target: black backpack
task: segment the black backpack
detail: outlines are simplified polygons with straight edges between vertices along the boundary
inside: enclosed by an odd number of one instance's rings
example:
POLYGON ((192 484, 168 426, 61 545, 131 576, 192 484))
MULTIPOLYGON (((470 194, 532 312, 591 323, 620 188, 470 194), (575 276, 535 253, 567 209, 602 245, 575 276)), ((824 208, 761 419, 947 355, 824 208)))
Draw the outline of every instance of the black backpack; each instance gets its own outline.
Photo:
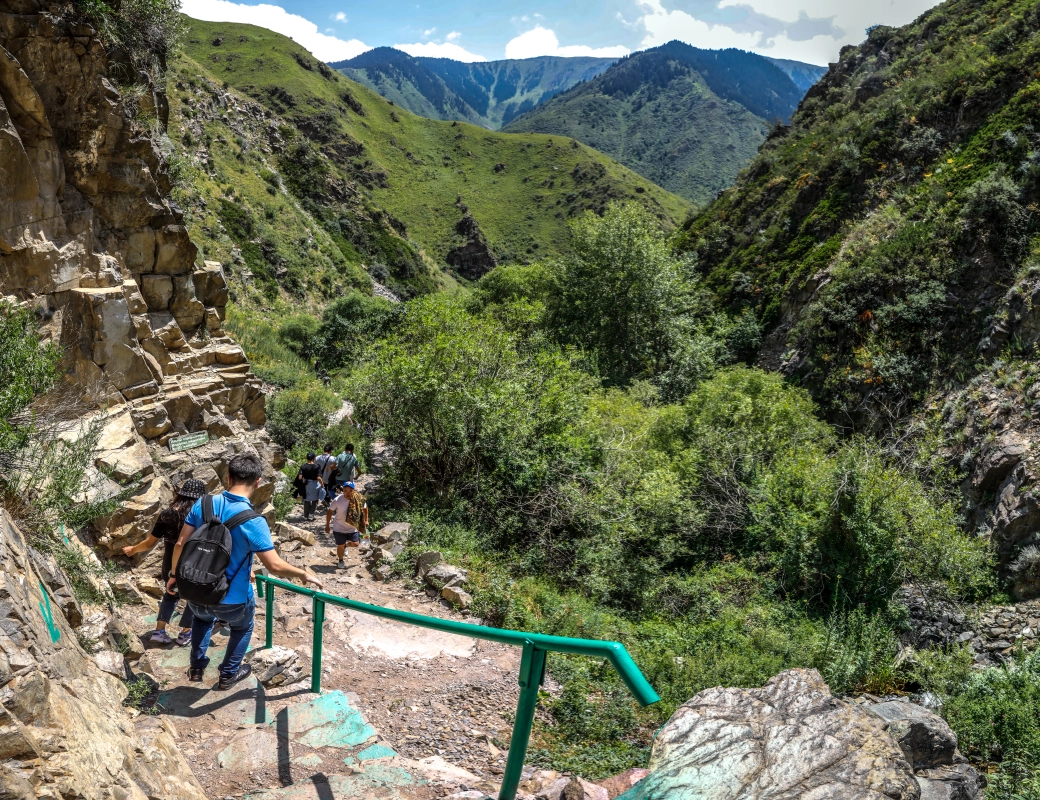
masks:
MULTIPOLYGON (((232 546, 232 530, 242 524, 261 515, 250 509, 240 512, 224 522, 214 515, 212 495, 205 495, 202 499, 203 522, 192 534, 183 547, 176 569, 176 583, 178 595, 186 601, 202 605, 219 605, 229 589, 230 582, 226 577, 232 546)), ((247 565, 245 561, 239 569, 247 565)))

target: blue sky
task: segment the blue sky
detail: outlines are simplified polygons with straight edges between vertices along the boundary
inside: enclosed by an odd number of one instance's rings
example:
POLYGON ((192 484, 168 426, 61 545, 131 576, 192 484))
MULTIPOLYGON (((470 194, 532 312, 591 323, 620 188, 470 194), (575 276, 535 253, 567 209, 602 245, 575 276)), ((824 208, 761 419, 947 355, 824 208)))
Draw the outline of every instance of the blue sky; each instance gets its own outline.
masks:
POLYGON ((614 57, 677 39, 702 48, 736 47, 770 56, 823 64, 836 60, 841 46, 862 42, 866 27, 877 24, 904 25, 935 4, 935 0, 601 0, 495 0, 367 0, 284 0, 262 4, 224 0, 181 0, 187 15, 206 20, 249 22, 289 35, 324 61, 347 59, 375 46, 394 46, 416 55, 442 56, 470 61, 555 55, 592 55, 614 57))

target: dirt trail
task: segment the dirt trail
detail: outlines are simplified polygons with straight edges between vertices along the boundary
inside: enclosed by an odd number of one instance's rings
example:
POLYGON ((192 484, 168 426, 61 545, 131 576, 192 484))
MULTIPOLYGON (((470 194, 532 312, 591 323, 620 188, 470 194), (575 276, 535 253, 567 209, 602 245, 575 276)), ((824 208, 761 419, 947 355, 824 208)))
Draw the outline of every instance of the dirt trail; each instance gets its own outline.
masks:
MULTIPOLYGON (((466 787, 495 795, 517 694, 518 649, 389 622, 344 609, 326 609, 321 696, 310 693, 309 671, 312 639, 311 606, 304 598, 279 591, 274 612, 274 644, 293 648, 308 662, 304 677, 289 685, 266 690, 252 677, 229 692, 216 692, 217 667, 228 637, 217 629, 210 652, 212 662, 201 685, 186 682, 188 647, 149 648, 138 666, 161 682, 157 711, 173 722, 183 750, 210 798, 238 797, 269 790, 264 796, 274 798, 439 798, 466 787)), ((434 616, 463 619, 442 601, 399 583, 377 583, 362 564, 365 549, 347 549, 347 569, 337 569, 334 542, 324 532, 324 520, 306 523, 298 506, 286 521, 315 533, 314 547, 292 542, 285 558, 322 576, 327 592, 378 605, 434 616)), ((264 608, 260 603, 251 647, 263 647, 264 608)), ((140 620, 139 631, 144 637, 154 624, 154 617, 140 620)), ((371 488, 372 476, 358 483, 371 488)))

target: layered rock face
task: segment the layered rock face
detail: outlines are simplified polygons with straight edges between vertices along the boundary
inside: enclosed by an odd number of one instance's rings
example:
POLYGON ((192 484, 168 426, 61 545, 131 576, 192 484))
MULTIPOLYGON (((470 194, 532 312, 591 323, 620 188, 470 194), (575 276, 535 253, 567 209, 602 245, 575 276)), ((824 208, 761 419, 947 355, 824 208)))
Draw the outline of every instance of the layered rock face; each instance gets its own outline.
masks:
POLYGON ((74 797, 92 800, 162 798, 166 800, 205 800, 205 794, 178 750, 172 725, 155 717, 136 716, 121 707, 128 691, 120 680, 102 671, 80 646, 77 637, 57 603, 43 588, 48 576, 38 570, 23 537, 4 512, 0 510, 0 795, 7 800, 74 797))
POLYGON ((180 210, 168 199, 170 184, 166 163, 155 142, 137 121, 139 111, 162 119, 168 104, 145 71, 136 72, 134 92, 120 91, 117 79, 128 78, 126 59, 110 57, 93 27, 34 0, 0 0, 0 292, 14 300, 35 306, 47 332, 65 351, 63 366, 70 380, 103 399, 103 451, 96 466, 123 484, 136 476, 139 490, 123 512, 98 524, 98 543, 111 551, 139 539, 171 496, 170 480, 186 477, 179 462, 169 475, 158 458, 174 436, 204 431, 216 439, 233 439, 237 444, 218 447, 220 453, 269 447, 262 429, 266 420, 261 381, 251 373, 243 352, 220 328, 229 294, 220 263, 197 263, 198 251, 189 238, 180 210))

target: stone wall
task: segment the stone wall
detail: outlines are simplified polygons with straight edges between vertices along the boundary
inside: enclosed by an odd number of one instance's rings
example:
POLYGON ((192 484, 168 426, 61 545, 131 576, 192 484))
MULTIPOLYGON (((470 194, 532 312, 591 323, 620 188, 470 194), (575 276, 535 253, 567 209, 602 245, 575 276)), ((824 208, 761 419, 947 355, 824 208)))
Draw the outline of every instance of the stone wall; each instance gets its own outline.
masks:
MULTIPOLYGON (((179 209, 171 201, 168 168, 155 140, 138 122, 115 76, 126 77, 125 65, 112 63, 97 32, 66 7, 29 0, 0 0, 0 295, 36 308, 46 333, 64 348, 63 368, 70 380, 102 398, 104 435, 97 466, 121 485, 137 479, 136 495, 122 512, 98 523, 95 543, 113 552, 147 532, 184 470, 165 471, 160 455, 168 455, 170 438, 203 430, 222 443, 217 450, 269 451, 262 383, 250 370, 243 351, 221 329, 229 294, 220 263, 200 261, 179 209)), ((167 107, 163 92, 146 72, 138 72, 133 93, 137 106, 158 111, 167 107)))

